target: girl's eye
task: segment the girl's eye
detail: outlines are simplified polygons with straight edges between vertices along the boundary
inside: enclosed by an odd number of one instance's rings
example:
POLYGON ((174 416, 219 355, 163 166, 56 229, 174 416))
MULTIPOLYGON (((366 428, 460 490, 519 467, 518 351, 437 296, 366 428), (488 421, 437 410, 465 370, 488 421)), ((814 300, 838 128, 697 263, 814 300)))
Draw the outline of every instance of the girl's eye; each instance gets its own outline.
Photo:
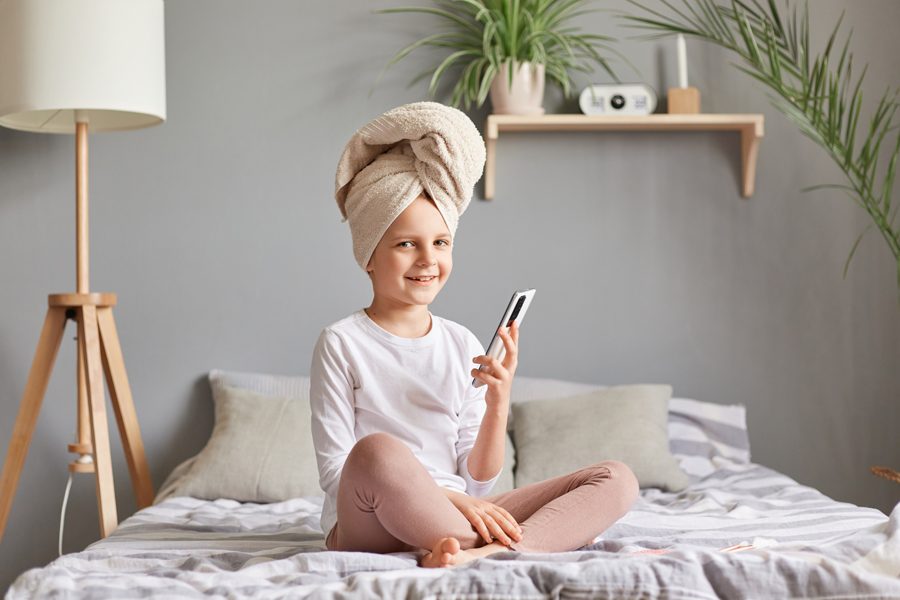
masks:
MULTIPOLYGON (((398 247, 408 248, 415 244, 411 241, 403 241, 398 244, 398 247)), ((435 241, 435 244, 446 246, 450 246, 450 241, 442 239, 435 241)))

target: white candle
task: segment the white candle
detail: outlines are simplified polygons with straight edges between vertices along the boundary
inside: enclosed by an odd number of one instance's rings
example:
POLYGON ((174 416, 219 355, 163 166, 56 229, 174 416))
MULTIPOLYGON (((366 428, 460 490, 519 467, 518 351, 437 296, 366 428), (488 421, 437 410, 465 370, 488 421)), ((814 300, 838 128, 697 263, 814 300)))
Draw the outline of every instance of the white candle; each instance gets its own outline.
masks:
POLYGON ((686 46, 683 34, 677 34, 677 51, 678 83, 678 87, 683 88, 688 87, 687 65, 686 56, 686 46))

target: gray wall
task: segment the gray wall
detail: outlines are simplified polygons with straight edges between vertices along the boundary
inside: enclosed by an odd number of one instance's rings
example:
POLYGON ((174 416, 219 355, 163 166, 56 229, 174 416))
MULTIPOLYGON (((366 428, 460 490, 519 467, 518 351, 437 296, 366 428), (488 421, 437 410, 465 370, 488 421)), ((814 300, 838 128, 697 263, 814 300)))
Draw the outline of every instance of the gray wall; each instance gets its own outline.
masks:
MULTIPOLYGON (((767 104, 765 94, 728 64, 731 57, 712 47, 694 44, 689 49, 692 76, 707 112, 764 112, 767 119, 754 198, 739 198, 739 143, 735 133, 585 133, 509 134, 499 140, 496 200, 473 201, 458 230, 454 276, 432 309, 486 337, 511 289, 530 285, 540 289, 521 340, 520 374, 604 383, 667 382, 683 397, 746 405, 754 459, 840 500, 889 510, 900 494, 900 486, 867 473, 870 464, 900 465, 896 426, 900 419, 900 313, 891 255, 875 232, 863 241, 846 281, 841 279, 842 262, 869 218, 849 200, 834 192, 800 193, 803 186, 839 180, 839 172, 819 150, 767 104)), ((426 17, 372 15, 371 8, 399 3, 201 0, 167 2, 168 122, 150 130, 94 136, 91 141, 91 289, 119 294, 115 313, 155 486, 177 463, 201 449, 212 427, 212 406, 203 375, 211 368, 306 374, 315 337, 323 326, 369 303, 371 290, 352 258, 349 233, 332 200, 333 171, 344 143, 356 128, 389 107, 425 98, 424 87, 406 88, 411 75, 427 66, 419 55, 389 71, 370 96, 378 72, 397 49, 432 26, 426 17)), ((73 138, 0 130, 0 434, 4 456, 50 292, 74 291, 73 138)), ((59 514, 75 421, 74 326, 70 325, 32 442, 0 553, 0 583, 5 587, 18 572, 54 559, 59 514)), ((897 81, 899 3, 889 0, 850 3, 816 0, 813 25, 820 40, 845 8, 859 62, 869 61, 869 98, 897 81)), ((624 79, 643 79, 662 91, 675 80, 668 43, 627 40, 620 44, 641 72, 621 71, 624 79)), ((97 538, 94 481, 82 475, 74 481, 64 550, 76 551, 97 538)), ((135 511, 124 460, 114 426, 113 447, 120 518, 135 511)), ((586 29, 627 37, 608 14, 594 14, 582 22, 586 29)), ((553 89, 545 100, 549 112, 577 111, 553 89)), ((471 112, 479 127, 488 111, 471 112)))

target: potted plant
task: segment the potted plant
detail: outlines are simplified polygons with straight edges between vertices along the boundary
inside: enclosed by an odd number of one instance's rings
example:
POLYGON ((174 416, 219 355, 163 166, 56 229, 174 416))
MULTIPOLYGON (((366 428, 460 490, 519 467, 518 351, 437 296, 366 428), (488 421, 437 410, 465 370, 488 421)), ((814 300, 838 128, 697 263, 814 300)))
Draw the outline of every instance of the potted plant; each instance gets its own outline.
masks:
POLYGON ((591 0, 432 0, 432 6, 391 8, 377 11, 383 13, 424 13, 439 17, 444 25, 443 29, 406 46, 395 55, 385 68, 389 68, 418 48, 435 47, 448 52, 436 65, 415 77, 411 85, 430 75, 429 94, 435 98, 442 77, 452 71, 457 77, 451 93, 450 104, 456 107, 481 106, 490 94, 495 113, 542 114, 543 89, 546 76, 559 85, 567 98, 572 96, 572 71, 592 72, 596 64, 617 80, 604 53, 616 53, 609 45, 613 38, 584 32, 570 23, 574 18, 594 10, 587 7, 591 0))

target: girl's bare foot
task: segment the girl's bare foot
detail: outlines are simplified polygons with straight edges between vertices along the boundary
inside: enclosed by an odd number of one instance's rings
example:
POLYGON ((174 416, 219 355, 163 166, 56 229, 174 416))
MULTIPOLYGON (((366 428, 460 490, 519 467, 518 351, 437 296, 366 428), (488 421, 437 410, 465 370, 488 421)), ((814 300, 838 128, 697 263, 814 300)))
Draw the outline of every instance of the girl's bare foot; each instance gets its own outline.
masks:
POLYGON ((431 552, 425 552, 420 561, 420 566, 432 568, 446 568, 460 565, 480 557, 486 556, 495 552, 506 551, 510 549, 498 543, 496 543, 469 550, 461 550, 458 539, 451 537, 446 537, 437 542, 431 552))
POLYGON ((445 568, 459 564, 458 560, 458 555, 463 552, 457 539, 452 537, 443 538, 437 542, 431 552, 426 552, 422 557, 420 561, 420 566, 431 568, 445 568))

